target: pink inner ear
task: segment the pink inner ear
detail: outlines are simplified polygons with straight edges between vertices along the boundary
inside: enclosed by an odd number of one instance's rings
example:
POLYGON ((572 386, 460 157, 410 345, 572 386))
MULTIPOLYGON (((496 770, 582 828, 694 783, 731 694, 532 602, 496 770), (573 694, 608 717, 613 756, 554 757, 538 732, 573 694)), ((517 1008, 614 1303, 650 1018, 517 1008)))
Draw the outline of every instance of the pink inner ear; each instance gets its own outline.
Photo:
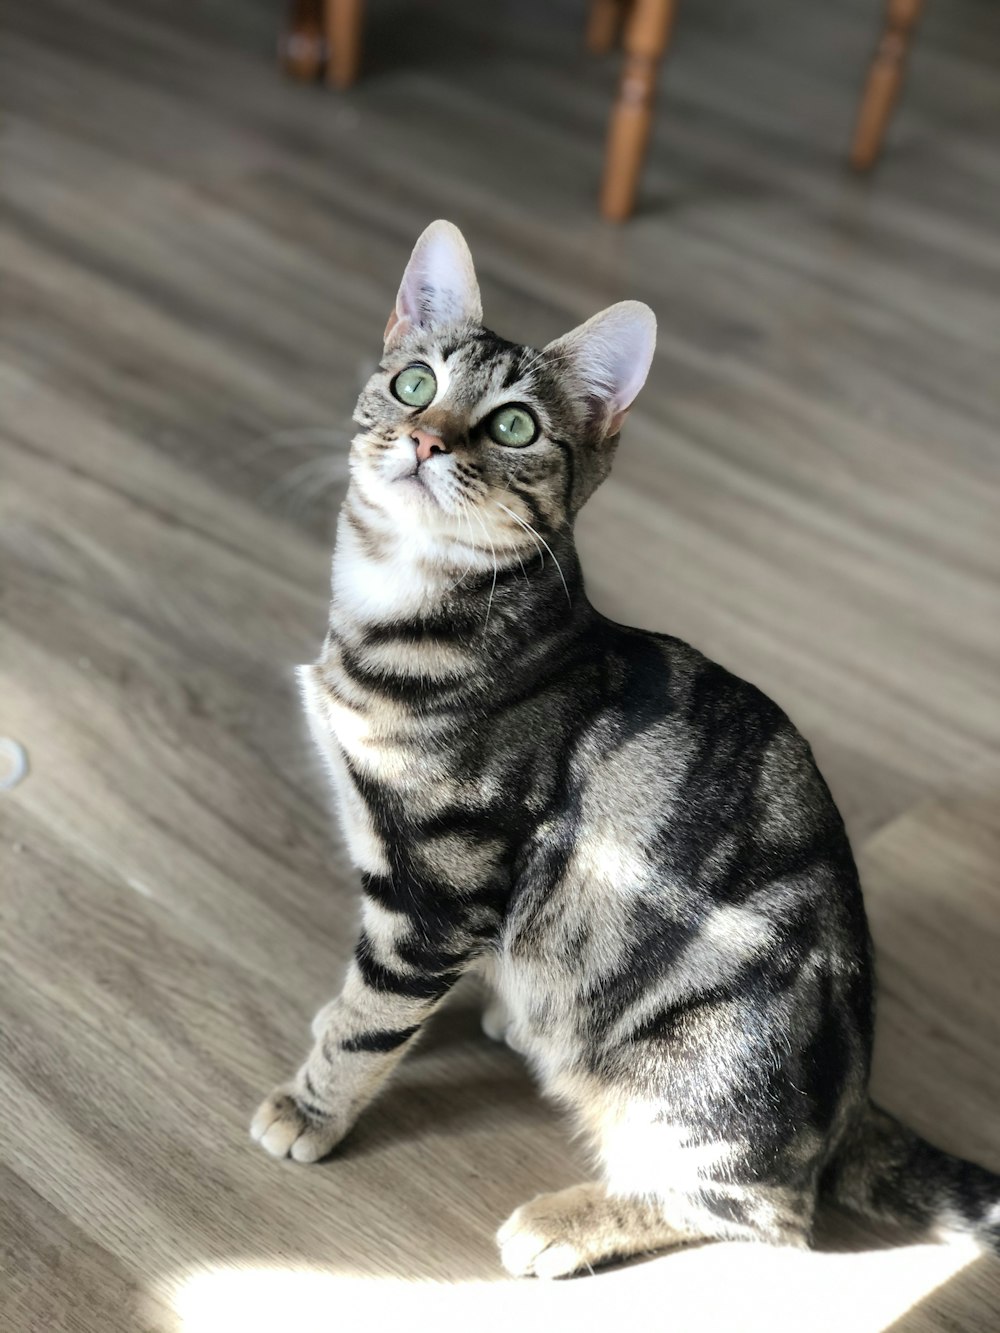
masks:
POLYGON ((383 342, 387 345, 392 341, 397 340, 412 330, 413 324, 409 317, 401 315, 394 309, 388 318, 383 337, 383 342))
POLYGON ((613 413, 609 420, 605 433, 605 437, 609 438, 619 433, 628 414, 629 408, 625 408, 613 413))

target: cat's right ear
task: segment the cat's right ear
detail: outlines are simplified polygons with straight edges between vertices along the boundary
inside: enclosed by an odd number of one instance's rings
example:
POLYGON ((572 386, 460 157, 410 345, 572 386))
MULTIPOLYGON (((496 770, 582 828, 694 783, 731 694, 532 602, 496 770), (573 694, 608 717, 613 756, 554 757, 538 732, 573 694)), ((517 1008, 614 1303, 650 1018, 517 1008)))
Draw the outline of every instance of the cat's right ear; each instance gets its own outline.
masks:
POLYGON ((481 299, 470 251, 460 230, 449 221, 439 220, 430 224, 418 239, 406 268, 393 311, 386 326, 384 338, 387 345, 414 328, 428 329, 482 321, 481 299))
POLYGON ((655 350, 656 320, 652 310, 641 301, 627 300, 607 308, 544 349, 543 356, 551 362, 555 373, 583 405, 599 439, 611 438, 617 435, 632 404, 645 383, 655 350))

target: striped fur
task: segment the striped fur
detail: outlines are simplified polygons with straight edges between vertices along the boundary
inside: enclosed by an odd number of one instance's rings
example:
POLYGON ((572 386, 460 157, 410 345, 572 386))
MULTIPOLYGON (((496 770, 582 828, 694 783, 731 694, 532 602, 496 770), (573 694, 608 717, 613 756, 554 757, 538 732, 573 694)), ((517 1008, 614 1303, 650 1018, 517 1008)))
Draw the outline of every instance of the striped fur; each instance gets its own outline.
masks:
POLYGON ((617 306, 540 352, 504 341, 484 328, 470 256, 456 229, 438 222, 418 242, 386 333, 384 360, 358 400, 349 492, 339 518, 328 635, 318 664, 300 671, 304 703, 339 798, 344 832, 362 876, 363 928, 341 995, 315 1018, 315 1045, 296 1077, 262 1104, 251 1131, 270 1153, 314 1162, 339 1142, 460 976, 476 967, 495 992, 483 1025, 526 1055, 544 1090, 565 1105, 593 1146, 603 1180, 524 1205, 499 1232, 503 1261, 512 1272, 556 1275, 630 1252, 713 1236, 807 1245, 818 1200, 826 1194, 863 1211, 971 1232, 995 1246, 1000 1232, 1000 1179, 938 1152, 869 1104, 867 1087, 872 1036, 872 958, 858 878, 841 819, 805 742, 775 703, 676 639, 612 624, 588 604, 572 536, 576 513, 609 470, 621 425, 652 357, 653 316, 636 302, 617 306), (540 434, 523 449, 495 443, 488 432, 491 412, 513 402, 533 412, 540 434), (416 361, 432 370, 437 394, 424 408, 407 407, 392 395, 396 374, 416 361), (429 435, 438 445, 420 462, 414 444, 429 435))

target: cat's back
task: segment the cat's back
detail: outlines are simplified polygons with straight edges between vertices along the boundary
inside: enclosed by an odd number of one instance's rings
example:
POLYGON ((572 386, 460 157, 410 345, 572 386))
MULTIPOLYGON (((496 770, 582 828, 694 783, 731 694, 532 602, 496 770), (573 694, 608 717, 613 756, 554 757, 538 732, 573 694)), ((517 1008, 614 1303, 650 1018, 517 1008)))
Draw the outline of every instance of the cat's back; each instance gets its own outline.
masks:
POLYGON ((676 795, 688 812, 714 811, 714 822, 751 825, 762 819, 776 834, 780 823, 789 835, 795 828, 822 828, 832 836, 842 832, 842 824, 828 788, 819 771, 809 744, 779 705, 755 685, 729 671, 690 644, 674 636, 605 622, 602 629, 607 660, 604 730, 624 748, 633 743, 636 760, 644 760, 676 782, 676 795))
POLYGON ((536 844, 573 847, 564 869, 569 882, 587 885, 586 897, 620 903, 635 897, 656 911, 698 915, 717 906, 744 906, 786 884, 781 893, 828 900, 856 943, 864 937, 857 873, 842 820, 807 742, 779 706, 766 695, 677 638, 604 622, 597 632, 593 649, 603 663, 594 697, 585 701, 583 721, 536 844))

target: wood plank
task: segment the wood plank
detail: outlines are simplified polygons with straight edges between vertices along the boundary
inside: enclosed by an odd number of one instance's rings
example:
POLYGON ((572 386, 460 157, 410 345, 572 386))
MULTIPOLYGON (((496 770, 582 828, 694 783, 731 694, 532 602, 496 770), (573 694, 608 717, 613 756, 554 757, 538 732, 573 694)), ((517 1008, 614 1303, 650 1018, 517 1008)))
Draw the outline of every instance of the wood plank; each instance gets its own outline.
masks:
POLYGON ((341 1328, 361 1310, 373 1327, 609 1326, 627 1309, 680 1330, 940 1333, 990 1327, 1000 1306, 1000 1265, 954 1248, 885 1248, 885 1235, 832 1216, 809 1255, 709 1246, 552 1288, 502 1278, 491 1234, 513 1205, 590 1170, 557 1113, 538 1099, 519 1060, 479 1036, 474 986, 458 996, 334 1160, 311 1171, 268 1161, 247 1139, 249 1112, 304 1048, 310 1012, 334 990, 352 944, 357 892, 298 713, 291 668, 314 655, 324 628, 332 516, 345 486, 351 411, 413 238, 433 216, 452 216, 473 243, 489 321, 501 332, 541 344, 617 298, 643 296, 661 317, 658 355, 609 482, 582 517, 580 539, 594 601, 611 615, 683 635, 775 695, 811 739, 855 836, 883 977, 874 1090, 934 1140, 998 1168, 1000 665, 1000 318, 999 20, 990 5, 930 6, 880 174, 864 186, 837 171, 877 17, 864 0, 817 8, 782 0, 682 6, 638 217, 625 231, 602 225, 593 206, 616 63, 583 52, 577 3, 511 0, 506 8, 401 0, 370 6, 366 75, 347 98, 287 84, 275 74, 271 0, 178 7, 147 0, 8 0, 0 61, 0 730, 28 746, 30 777, 0 800, 0 1324, 16 1333, 341 1328))

